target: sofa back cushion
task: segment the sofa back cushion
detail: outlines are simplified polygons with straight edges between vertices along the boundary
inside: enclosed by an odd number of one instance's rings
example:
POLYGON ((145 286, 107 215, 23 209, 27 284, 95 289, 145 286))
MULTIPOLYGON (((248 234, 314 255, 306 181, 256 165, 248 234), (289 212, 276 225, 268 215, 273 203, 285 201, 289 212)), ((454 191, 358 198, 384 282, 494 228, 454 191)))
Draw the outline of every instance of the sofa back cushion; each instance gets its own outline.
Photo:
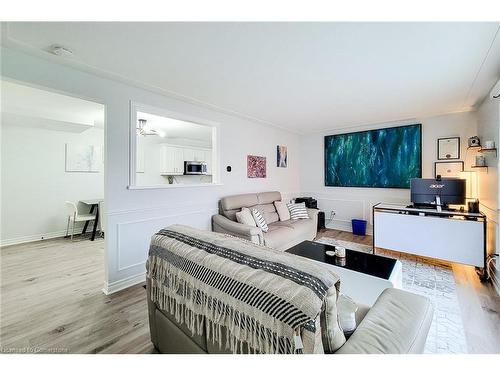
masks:
POLYGON ((266 214, 272 214, 270 207, 266 207, 262 208, 261 206, 270 204, 273 206, 272 210, 276 213, 273 203, 276 200, 281 200, 281 192, 273 191, 269 192, 236 195, 224 197, 220 201, 219 208, 220 214, 235 222, 236 220, 236 212, 238 212, 244 207, 260 209, 259 210, 269 224, 278 220, 277 213, 276 216, 266 214), (260 207, 253 207, 258 205, 260 207))
POLYGON ((252 209, 250 210, 254 209, 260 212, 264 218, 266 222, 266 223, 270 224, 279 221, 279 217, 275 207, 274 204, 259 204, 248 208, 252 209))
POLYGON ((231 220, 236 221, 236 212, 240 212, 243 207, 249 208, 258 204, 257 194, 243 194, 239 195, 236 195, 225 197, 220 200, 220 214, 226 217, 231 220))

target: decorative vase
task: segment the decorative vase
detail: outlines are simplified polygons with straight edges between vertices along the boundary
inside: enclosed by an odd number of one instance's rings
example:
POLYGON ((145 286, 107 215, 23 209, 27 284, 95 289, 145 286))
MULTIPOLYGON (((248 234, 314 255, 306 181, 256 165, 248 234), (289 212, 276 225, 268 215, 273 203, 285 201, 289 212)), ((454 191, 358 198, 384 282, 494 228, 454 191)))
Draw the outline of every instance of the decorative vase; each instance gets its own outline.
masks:
POLYGON ((485 157, 482 155, 477 155, 476 158, 476 166, 485 166, 485 157))

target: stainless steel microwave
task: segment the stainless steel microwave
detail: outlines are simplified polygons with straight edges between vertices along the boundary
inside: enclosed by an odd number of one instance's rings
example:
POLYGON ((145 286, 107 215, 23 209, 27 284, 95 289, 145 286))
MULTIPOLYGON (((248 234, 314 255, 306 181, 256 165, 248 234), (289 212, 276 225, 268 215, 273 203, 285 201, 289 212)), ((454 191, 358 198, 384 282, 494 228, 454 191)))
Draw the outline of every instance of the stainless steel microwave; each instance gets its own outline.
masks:
POLYGON ((184 164, 184 174, 187 175, 206 175, 207 173, 207 166, 206 162, 194 161, 185 161, 184 164))

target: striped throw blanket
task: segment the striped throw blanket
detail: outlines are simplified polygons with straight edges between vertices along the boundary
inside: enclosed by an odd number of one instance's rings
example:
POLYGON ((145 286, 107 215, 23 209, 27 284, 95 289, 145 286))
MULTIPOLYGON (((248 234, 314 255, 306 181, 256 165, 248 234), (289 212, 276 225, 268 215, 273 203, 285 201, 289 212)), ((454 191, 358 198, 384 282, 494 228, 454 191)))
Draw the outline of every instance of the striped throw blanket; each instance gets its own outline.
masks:
POLYGON ((323 352, 322 335, 320 331, 320 315, 326 306, 327 293, 336 296, 339 286, 339 276, 320 265, 303 258, 255 245, 242 239, 223 234, 197 230, 186 226, 175 225, 159 231, 152 238, 147 265, 148 276, 151 281, 151 299, 161 309, 167 311, 174 316, 178 323, 185 323, 193 335, 206 332, 207 338, 229 348, 233 353, 241 352, 244 343, 249 352, 270 353, 323 352))

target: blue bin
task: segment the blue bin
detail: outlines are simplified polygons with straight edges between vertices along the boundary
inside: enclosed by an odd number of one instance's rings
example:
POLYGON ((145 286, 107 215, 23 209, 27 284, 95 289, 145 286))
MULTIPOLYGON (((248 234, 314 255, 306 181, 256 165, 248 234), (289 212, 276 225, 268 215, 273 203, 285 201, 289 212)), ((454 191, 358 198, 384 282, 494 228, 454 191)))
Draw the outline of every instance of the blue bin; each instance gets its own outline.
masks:
POLYGON ((352 219, 352 231, 354 235, 358 235, 365 236, 366 234, 366 229, 367 221, 358 219, 352 219))

